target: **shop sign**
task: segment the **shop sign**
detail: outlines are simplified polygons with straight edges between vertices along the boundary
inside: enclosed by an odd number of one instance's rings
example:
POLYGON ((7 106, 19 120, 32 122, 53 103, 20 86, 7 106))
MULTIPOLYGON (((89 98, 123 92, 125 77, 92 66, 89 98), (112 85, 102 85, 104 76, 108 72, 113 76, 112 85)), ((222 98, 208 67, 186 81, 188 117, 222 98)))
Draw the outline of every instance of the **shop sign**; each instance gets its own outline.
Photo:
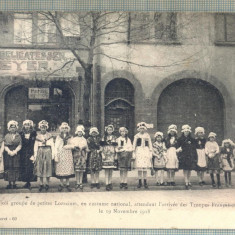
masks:
POLYGON ((29 88, 28 95, 29 99, 49 99, 49 88, 29 88))
POLYGON ((47 49, 38 50, 30 49, 32 50, 10 49, 0 49, 0 71, 2 76, 6 75, 15 76, 21 75, 23 76, 27 75, 32 77, 32 74, 44 74, 44 76, 48 75, 48 76, 52 75, 54 77, 58 76, 71 77, 77 76, 76 68, 79 64, 74 63, 74 57, 70 51, 60 50, 45 50, 47 49))

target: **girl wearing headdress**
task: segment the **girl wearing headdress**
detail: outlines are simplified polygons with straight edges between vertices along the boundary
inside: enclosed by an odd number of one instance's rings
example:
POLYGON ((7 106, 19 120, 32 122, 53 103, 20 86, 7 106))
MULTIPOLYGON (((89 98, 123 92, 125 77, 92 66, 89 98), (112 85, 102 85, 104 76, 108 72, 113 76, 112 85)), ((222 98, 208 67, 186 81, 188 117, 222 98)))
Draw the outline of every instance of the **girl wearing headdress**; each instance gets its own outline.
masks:
POLYGON ((103 169, 105 169, 106 189, 108 191, 112 190, 113 188, 112 183, 112 179, 113 169, 116 169, 117 167, 115 164, 115 160, 117 160, 116 147, 117 146, 116 137, 117 136, 113 135, 114 130, 114 126, 113 125, 109 125, 105 127, 105 134, 101 141, 102 151, 102 161, 103 169))
POLYGON ((164 186, 164 172, 166 165, 167 160, 166 155, 166 148, 162 132, 156 132, 154 136, 155 140, 153 144, 153 168, 155 172, 155 176, 157 181, 156 184, 158 186, 164 186))
POLYGON ((44 120, 43 120, 39 122, 38 127, 41 131, 37 134, 36 139, 34 146, 34 154, 35 168, 36 176, 39 178, 40 182, 39 192, 41 192, 44 187, 47 192, 49 188, 49 180, 52 175, 52 161, 54 158, 54 152, 55 154, 54 147, 54 143, 52 135, 48 132, 47 131, 49 127, 48 122, 44 120))
POLYGON ((4 180, 9 182, 9 183, 6 188, 9 189, 16 189, 16 181, 18 181, 20 176, 20 152, 22 145, 22 140, 20 134, 17 132, 18 128, 18 122, 11 120, 13 121, 9 121, 7 126, 8 128, 8 132, 5 137, 4 140, 3 147, 4 145, 4 151, 3 155, 4 159, 4 180))
POLYGON ((116 150, 118 158, 118 164, 120 171, 120 177, 121 179, 120 188, 128 189, 127 179, 128 175, 128 171, 132 170, 131 169, 131 164, 133 147, 131 141, 128 137, 128 131, 126 127, 120 127, 119 129, 120 137, 117 138, 117 144, 116 150))
POLYGON ((69 183, 69 179, 73 177, 74 177, 74 170, 73 157, 71 148, 69 148, 70 142, 71 144, 72 137, 70 134, 70 128, 68 124, 69 123, 64 122, 59 126, 60 134, 56 137, 55 146, 55 173, 57 178, 60 179, 60 184, 58 190, 58 191, 62 191, 65 186, 66 190, 70 192, 71 190, 69 183))
POLYGON ((166 155, 167 163, 166 161, 167 179, 167 185, 170 186, 175 186, 175 173, 178 169, 179 167, 179 163, 177 154, 178 150, 178 145, 177 130, 177 126, 173 124, 168 127, 168 135, 165 141, 165 143, 167 150, 166 155))
POLYGON ((89 150, 88 157, 88 170, 90 171, 91 177, 91 188, 97 187, 95 188, 99 189, 100 188, 99 177, 100 172, 102 169, 102 160, 100 142, 99 132, 97 128, 98 127, 91 127, 89 132, 89 136, 87 140, 89 150))
POLYGON ((20 157, 21 177, 21 181, 26 182, 24 186, 24 188, 26 188, 30 189, 31 187, 31 182, 33 182, 37 181, 37 177, 34 174, 34 165, 33 161, 34 151, 34 146, 36 138, 36 132, 33 127, 34 125, 33 121, 29 120, 25 120, 23 123, 23 127, 21 132, 20 133, 22 141, 22 147, 20 153, 20 157))
POLYGON ((141 188, 142 186, 142 177, 144 180, 144 186, 147 190, 148 186, 147 181, 147 170, 151 168, 152 168, 152 144, 150 136, 147 132, 147 124, 144 122, 142 122, 137 124, 137 131, 140 132, 136 134, 134 138, 133 145, 133 157, 135 160, 135 167, 138 171, 138 175, 139 181, 137 188, 141 188))
POLYGON ((234 145, 233 141, 229 139, 224 139, 222 143, 221 154, 220 156, 222 164, 222 168, 224 172, 225 181, 226 187, 230 187, 232 186, 231 177, 231 172, 233 171, 234 167, 234 155, 233 153, 234 149, 234 145))
POLYGON ((207 160, 205 150, 206 138, 204 137, 205 135, 205 131, 203 127, 197 127, 195 130, 196 152, 197 150, 197 164, 196 169, 199 180, 199 185, 201 186, 205 185, 204 176, 204 174, 207 169, 207 160))
POLYGON ((88 148, 87 141, 84 137, 85 133, 85 129, 83 125, 78 125, 75 132, 75 137, 73 137, 68 147, 72 149, 74 165, 74 168, 76 180, 76 184, 75 188, 78 189, 83 189, 83 183, 82 185, 83 178, 83 174, 86 170, 86 164, 88 148))
POLYGON ((188 189, 191 187, 191 183, 190 181, 191 175, 191 171, 196 169, 197 161, 196 141, 195 140, 191 135, 191 127, 187 124, 182 126, 182 134, 180 138, 178 140, 178 147, 180 148, 179 157, 179 168, 183 170, 185 182, 185 188, 188 189))
POLYGON ((218 144, 216 141, 216 133, 212 132, 210 132, 208 136, 208 140, 206 143, 205 147, 205 151, 207 156, 208 162, 208 168, 210 175, 212 183, 212 187, 216 189, 216 185, 215 181, 214 176, 216 173, 217 183, 217 187, 220 188, 221 188, 220 174, 221 172, 221 160, 219 155, 220 151, 220 149, 218 144))

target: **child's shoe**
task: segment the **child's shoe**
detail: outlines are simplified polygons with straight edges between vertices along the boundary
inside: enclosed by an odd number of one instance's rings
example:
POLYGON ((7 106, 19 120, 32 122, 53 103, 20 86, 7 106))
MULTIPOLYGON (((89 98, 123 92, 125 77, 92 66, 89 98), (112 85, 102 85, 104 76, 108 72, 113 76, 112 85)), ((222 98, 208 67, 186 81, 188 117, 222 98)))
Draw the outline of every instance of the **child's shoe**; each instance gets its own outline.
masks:
POLYGON ((46 185, 45 188, 46 191, 50 190, 49 189, 49 185, 46 185))
POLYGON ((120 183, 120 188, 121 190, 124 186, 124 183, 120 183))
POLYGON ((41 192, 43 190, 44 186, 42 185, 40 185, 39 188, 39 192, 41 192))
POLYGON ((72 190, 69 185, 66 185, 66 190, 69 192, 73 191, 72 190))
POLYGON ((128 189, 128 184, 126 183, 124 183, 124 189, 128 189))
POLYGON ((91 187, 92 190, 95 186, 96 188, 96 184, 92 183, 90 187, 91 187))
POLYGON ((106 185, 106 191, 110 191, 110 186, 108 185, 106 185))
POLYGON ((176 183, 175 182, 171 182, 171 184, 172 186, 176 186, 176 183))
POLYGON ((63 186, 61 185, 59 185, 58 190, 60 193, 63 189, 63 186))
POLYGON ((141 188, 142 186, 142 180, 139 180, 139 185, 138 183, 137 188, 141 188))
POLYGON ((147 181, 148 180, 144 179, 144 188, 147 189, 148 189, 148 186, 147 181))
POLYGON ((97 190, 98 189, 100 189, 100 184, 98 182, 96 185, 97 190))

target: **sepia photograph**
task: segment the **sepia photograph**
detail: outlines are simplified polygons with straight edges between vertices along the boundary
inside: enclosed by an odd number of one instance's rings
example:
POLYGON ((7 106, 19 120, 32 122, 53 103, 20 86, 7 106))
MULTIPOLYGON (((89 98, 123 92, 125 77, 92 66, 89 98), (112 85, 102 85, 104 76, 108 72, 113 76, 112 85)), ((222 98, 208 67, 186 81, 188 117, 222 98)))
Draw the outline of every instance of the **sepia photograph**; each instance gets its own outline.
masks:
POLYGON ((235 13, 102 11, 0 11, 0 218, 0 227, 5 228, 166 228, 234 229, 235 187, 234 157, 235 151, 235 13))

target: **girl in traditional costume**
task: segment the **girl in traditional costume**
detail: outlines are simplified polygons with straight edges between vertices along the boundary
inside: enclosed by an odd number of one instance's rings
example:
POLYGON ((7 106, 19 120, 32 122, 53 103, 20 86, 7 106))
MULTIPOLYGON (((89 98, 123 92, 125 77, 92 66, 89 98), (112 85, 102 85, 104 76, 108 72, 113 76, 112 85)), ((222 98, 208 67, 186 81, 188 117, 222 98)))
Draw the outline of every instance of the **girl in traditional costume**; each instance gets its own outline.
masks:
POLYGON ((60 132, 60 134, 56 137, 55 146, 55 173, 57 178, 60 179, 60 184, 58 190, 58 191, 62 191, 64 187, 70 192, 71 190, 69 183, 69 179, 73 177, 74 177, 74 168, 73 157, 71 148, 69 148, 70 142, 71 144, 72 137, 69 132, 70 132, 70 128, 68 124, 69 123, 63 122, 59 128, 60 132))
POLYGON ((234 167, 234 155, 233 153, 234 149, 234 145, 233 141, 229 139, 224 139, 222 143, 222 147, 220 153, 221 153, 220 158, 221 158, 222 168, 224 172, 225 181, 226 187, 230 187, 232 186, 231 177, 231 172, 233 171, 234 167))
POLYGON ((115 163, 116 159, 117 161, 116 146, 117 146, 116 137, 117 136, 113 135, 114 130, 114 126, 113 125, 109 125, 105 127, 105 134, 101 141, 102 151, 102 161, 103 169, 105 169, 106 189, 108 191, 112 190, 113 188, 112 183, 112 179, 113 169, 116 169, 117 167, 115 163))
POLYGON ((215 188, 216 188, 216 184, 214 178, 214 174, 216 174, 217 182, 217 187, 220 188, 221 188, 220 174, 221 172, 221 160, 219 154, 220 150, 219 146, 216 141, 216 135, 214 132, 210 132, 208 137, 208 141, 206 142, 205 149, 206 154, 208 158, 208 168, 210 175, 212 183, 212 187, 215 188))
POLYGON ((195 130, 195 134, 196 138, 195 139, 196 143, 197 159, 197 164, 196 169, 199 180, 199 185, 201 186, 205 185, 204 176, 205 172, 207 169, 207 160, 205 150, 206 138, 204 137, 205 135, 205 131, 203 127, 197 127, 195 130))
POLYGON ((34 173, 34 164, 32 160, 34 155, 34 146, 36 139, 37 132, 34 129, 34 125, 33 121, 29 120, 25 120, 23 123, 23 127, 21 132, 20 133, 22 141, 22 147, 20 153, 20 157, 21 177, 21 181, 26 182, 24 186, 24 188, 26 188, 30 189, 31 187, 31 182, 36 182, 37 178, 34 173))
POLYGON ((8 135, 7 133, 4 139, 4 152, 3 157, 4 155, 4 180, 9 182, 9 183, 6 188, 9 189, 16 189, 16 181, 18 181, 20 176, 20 152, 22 145, 22 140, 20 135, 17 131, 18 127, 18 122, 11 120, 13 121, 9 121, 7 126, 8 128, 8 135))
POLYGON ((76 184, 75 188, 78 189, 80 188, 82 191, 83 187, 83 183, 82 185, 83 179, 83 174, 86 170, 86 164, 88 148, 87 141, 84 137, 85 134, 84 127, 83 125, 78 125, 75 132, 75 137, 73 137, 68 148, 70 148, 72 149, 74 165, 74 168, 76 180, 76 184))
POLYGON ((166 148, 162 132, 156 132, 154 136, 155 140, 155 141, 153 144, 153 168, 155 172, 156 182, 157 180, 156 185, 159 186, 164 186, 164 172, 166 165, 167 160, 166 155, 166 148))
POLYGON ((37 134, 35 143, 34 148, 34 154, 35 168, 36 176, 39 178, 40 182, 39 192, 41 192, 45 186, 45 190, 48 191, 49 187, 49 180, 52 175, 52 161, 54 158, 54 141, 52 135, 48 132, 47 131, 49 127, 48 122, 44 120, 43 120, 39 122, 38 127, 41 131, 37 134))
POLYGON ((137 127, 138 133, 135 135, 133 143, 133 157, 135 160, 135 167, 138 171, 138 175, 139 181, 137 188, 141 188, 142 186, 142 177, 144 180, 144 187, 148 189, 147 178, 147 170, 151 168, 152 168, 152 144, 150 136, 147 132, 147 124, 144 122, 140 122, 142 123, 138 123, 137 127))
POLYGON ((99 177, 100 172, 102 169, 102 160, 100 142, 99 132, 98 129, 96 127, 92 127, 91 129, 90 127, 89 135, 90 135, 87 140, 89 152, 88 155, 88 169, 91 175, 91 188, 97 187, 95 188, 99 189, 100 188, 99 177))
POLYGON ((128 171, 132 170, 131 169, 131 164, 133 147, 131 141, 127 136, 128 132, 127 128, 121 126, 119 130, 120 136, 121 137, 117 138, 117 144, 116 150, 118 158, 118 164, 120 171, 120 180, 121 178, 120 188, 128 189, 127 179, 128 175, 128 171))
POLYGON ((168 135, 165 141, 166 146, 167 150, 166 155, 167 163, 166 161, 167 179, 167 185, 175 186, 175 173, 178 169, 179 167, 179 163, 177 153, 178 145, 177 130, 177 126, 173 124, 168 127, 168 135))

